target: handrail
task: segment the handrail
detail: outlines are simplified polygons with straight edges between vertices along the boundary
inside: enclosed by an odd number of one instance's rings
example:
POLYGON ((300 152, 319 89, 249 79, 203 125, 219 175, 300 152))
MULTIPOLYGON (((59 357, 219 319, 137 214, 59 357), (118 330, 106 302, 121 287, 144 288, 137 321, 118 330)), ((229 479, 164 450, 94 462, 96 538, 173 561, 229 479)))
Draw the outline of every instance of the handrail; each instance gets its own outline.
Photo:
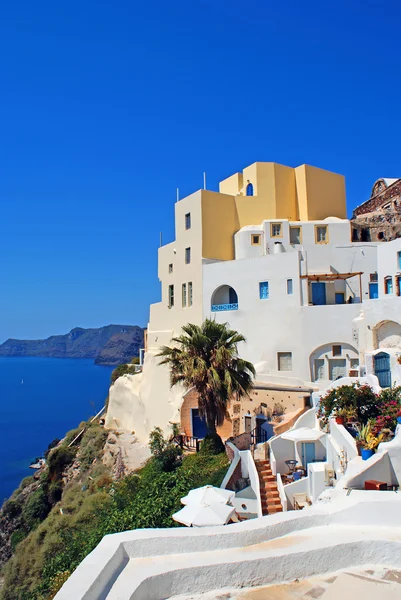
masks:
POLYGON ((183 449, 192 450, 196 450, 196 452, 199 452, 201 444, 203 440, 196 437, 184 435, 185 434, 180 434, 172 437, 172 442, 183 449))

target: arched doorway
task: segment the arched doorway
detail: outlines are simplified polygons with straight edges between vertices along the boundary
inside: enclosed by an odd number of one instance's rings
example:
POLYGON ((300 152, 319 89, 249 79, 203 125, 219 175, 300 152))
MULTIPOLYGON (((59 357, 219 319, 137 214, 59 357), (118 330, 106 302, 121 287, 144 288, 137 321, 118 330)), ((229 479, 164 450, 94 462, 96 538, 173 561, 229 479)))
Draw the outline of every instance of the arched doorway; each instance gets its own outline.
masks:
POLYGON ((383 388, 391 387, 391 379, 390 358, 389 354, 384 352, 380 352, 374 356, 374 370, 375 374, 378 378, 380 386, 383 388))
POLYGON ((246 196, 253 196, 254 194, 254 190, 253 185, 252 183, 248 183, 248 185, 246 187, 246 196))
POLYGON ((236 291, 232 287, 227 285, 223 285, 216 289, 212 295, 211 306, 211 311, 216 312, 232 310, 238 310, 238 297, 236 291))

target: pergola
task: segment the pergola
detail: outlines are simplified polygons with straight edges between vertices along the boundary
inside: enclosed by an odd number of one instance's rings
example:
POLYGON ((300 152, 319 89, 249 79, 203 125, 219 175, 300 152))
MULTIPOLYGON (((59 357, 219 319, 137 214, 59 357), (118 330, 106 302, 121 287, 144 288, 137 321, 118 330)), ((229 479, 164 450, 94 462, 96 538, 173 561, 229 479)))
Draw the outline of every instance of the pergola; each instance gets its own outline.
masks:
POLYGON ((364 272, 350 272, 348 273, 317 273, 313 274, 301 275, 301 279, 307 279, 308 281, 323 282, 333 282, 337 280, 346 280, 350 278, 358 276, 359 278, 360 300, 362 303, 362 282, 361 277, 364 272))

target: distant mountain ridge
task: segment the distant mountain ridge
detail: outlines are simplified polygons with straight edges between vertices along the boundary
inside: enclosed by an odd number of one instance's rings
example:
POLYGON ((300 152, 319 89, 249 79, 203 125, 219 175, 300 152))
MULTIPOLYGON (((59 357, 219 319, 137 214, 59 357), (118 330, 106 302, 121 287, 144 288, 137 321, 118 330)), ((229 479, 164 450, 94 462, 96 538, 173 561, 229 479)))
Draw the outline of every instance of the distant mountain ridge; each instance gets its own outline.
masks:
POLYGON ((134 357, 139 355, 139 349, 143 347, 144 339, 144 328, 134 325, 110 325, 99 328, 87 329, 77 327, 63 335, 57 335, 41 340, 19 340, 10 338, 0 345, 0 356, 15 357, 30 356, 56 358, 93 358, 97 364, 115 365, 130 361, 134 357))

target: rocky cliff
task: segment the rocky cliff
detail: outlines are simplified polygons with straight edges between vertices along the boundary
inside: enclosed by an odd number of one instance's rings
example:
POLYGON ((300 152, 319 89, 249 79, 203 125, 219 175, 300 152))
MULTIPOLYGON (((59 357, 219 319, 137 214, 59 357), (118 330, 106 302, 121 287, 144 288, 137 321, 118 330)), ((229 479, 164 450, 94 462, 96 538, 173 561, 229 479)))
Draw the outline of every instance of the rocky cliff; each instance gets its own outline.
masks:
POLYGON ((74 328, 68 334, 52 336, 43 340, 25 340, 9 339, 0 346, 0 356, 16 357, 27 356, 58 358, 93 358, 97 364, 115 365, 130 361, 134 357, 139 355, 139 349, 143 347, 144 329, 138 326, 109 325, 104 327, 94 329, 74 328))

